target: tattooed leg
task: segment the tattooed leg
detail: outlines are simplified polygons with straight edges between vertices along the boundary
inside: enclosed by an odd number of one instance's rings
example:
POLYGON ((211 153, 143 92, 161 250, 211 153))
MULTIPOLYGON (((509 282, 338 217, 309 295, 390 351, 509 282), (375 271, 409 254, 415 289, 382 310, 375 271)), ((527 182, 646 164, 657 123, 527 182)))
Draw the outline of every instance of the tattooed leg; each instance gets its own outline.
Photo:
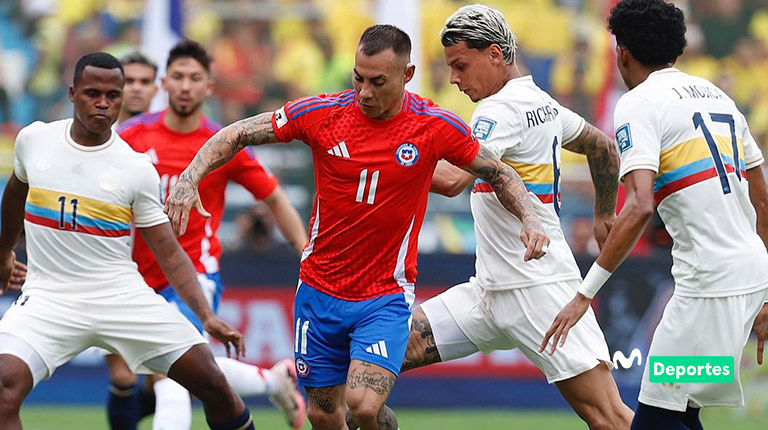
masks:
POLYGON ((306 387, 306 391, 308 396, 309 401, 308 416, 314 430, 345 430, 344 384, 330 387, 306 387))
POLYGON ((405 357, 401 370, 402 372, 442 361, 436 345, 431 325, 420 305, 413 310, 410 330, 410 334, 405 357))
POLYGON ((397 430, 397 421, 393 412, 384 405, 394 385, 396 378, 394 374, 380 366, 358 360, 352 360, 347 380, 346 400, 352 414, 362 430, 397 430))

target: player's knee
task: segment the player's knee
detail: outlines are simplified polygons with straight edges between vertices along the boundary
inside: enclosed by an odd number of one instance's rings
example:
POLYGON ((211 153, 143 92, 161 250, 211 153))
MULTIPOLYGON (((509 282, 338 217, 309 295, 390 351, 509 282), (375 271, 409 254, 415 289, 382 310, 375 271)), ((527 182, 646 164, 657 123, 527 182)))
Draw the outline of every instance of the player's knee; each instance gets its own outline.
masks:
POLYGON ((124 387, 133 386, 138 382, 138 377, 127 369, 119 369, 113 370, 110 374, 110 382, 115 386, 124 387))
POLYGON ((375 422, 382 407, 380 404, 369 401, 361 401, 353 403, 351 401, 348 405, 352 414, 359 423, 375 422))
POLYGON ((106 361, 109 373, 110 382, 115 386, 124 387, 132 386, 136 384, 138 378, 130 369, 121 356, 109 354, 111 355, 106 356, 106 361))
POLYGON ((21 384, 17 384, 10 381, 8 377, 0 374, 0 416, 5 416, 9 413, 18 413, 19 410, 23 401, 24 395, 21 388, 21 384))
POLYGON ((233 397, 231 388, 229 386, 223 373, 217 368, 215 372, 211 372, 205 379, 202 384, 198 387, 199 393, 192 393, 204 402, 211 401, 224 402, 233 397))

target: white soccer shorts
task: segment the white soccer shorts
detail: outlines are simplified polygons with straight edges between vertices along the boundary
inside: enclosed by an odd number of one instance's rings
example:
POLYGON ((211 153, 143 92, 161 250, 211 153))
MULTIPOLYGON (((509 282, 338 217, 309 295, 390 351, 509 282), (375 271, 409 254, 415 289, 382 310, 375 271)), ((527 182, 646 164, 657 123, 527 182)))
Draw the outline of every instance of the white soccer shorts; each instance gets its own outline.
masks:
POLYGON ((711 298, 683 297, 674 294, 667 304, 662 317, 654 333, 648 356, 734 356, 734 383, 650 383, 649 378, 649 368, 647 359, 638 400, 647 405, 674 411, 685 411, 688 406, 696 407, 721 406, 739 407, 744 405, 744 398, 739 376, 739 370, 742 353, 749 336, 755 317, 762 307, 768 290, 762 290, 749 294, 711 298))
POLYGON ((478 351, 488 352, 518 348, 544 373, 549 384, 571 378, 594 368, 602 362, 612 368, 606 341, 591 308, 570 331, 565 345, 558 348, 553 355, 538 352, 538 348, 555 317, 574 296, 579 285, 578 281, 565 281, 525 288, 496 291, 485 290, 473 282, 474 278, 469 282, 457 285, 420 305, 430 322, 442 361, 457 359, 478 351))
POLYGON ((144 285, 137 285, 134 291, 113 296, 92 298, 72 297, 65 293, 32 292, 28 294, 23 293, 0 320, 0 333, 8 333, 24 340, 43 360, 47 368, 46 380, 56 369, 90 346, 97 346, 122 356, 132 371, 139 373, 167 373, 171 364, 192 346, 207 343, 190 322, 162 297, 144 285), (172 361, 157 358, 166 356, 173 357, 172 361), (163 363, 167 368, 158 368, 158 363, 163 363))

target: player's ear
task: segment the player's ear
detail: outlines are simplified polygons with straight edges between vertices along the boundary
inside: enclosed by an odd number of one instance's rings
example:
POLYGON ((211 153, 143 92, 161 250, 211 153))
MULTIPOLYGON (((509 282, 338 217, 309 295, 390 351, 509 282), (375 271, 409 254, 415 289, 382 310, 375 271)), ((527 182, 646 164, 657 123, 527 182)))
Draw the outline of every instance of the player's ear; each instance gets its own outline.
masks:
POLYGON ((488 54, 490 58, 491 63, 495 66, 504 63, 503 52, 498 44, 491 44, 488 48, 488 54))
POLYGON ((415 73, 416 66, 412 63, 408 63, 406 66, 405 73, 404 83, 407 83, 411 81, 415 73))
POLYGON ((215 82, 214 79, 210 78, 211 79, 208 79, 206 86, 206 91, 205 96, 207 97, 212 95, 213 93, 214 86, 215 82))
POLYGON ((75 89, 73 85, 69 86, 69 98, 72 103, 76 102, 75 101, 75 89))
POLYGON ((167 92, 168 91, 167 86, 167 76, 162 76, 160 80, 161 80, 161 86, 163 90, 167 92))
POLYGON ((624 47, 617 45, 617 60, 624 69, 628 68, 631 59, 633 58, 629 50, 624 47))
POLYGON ((153 84, 153 88, 151 97, 150 97, 151 99, 155 97, 159 89, 159 88, 157 84, 153 84))

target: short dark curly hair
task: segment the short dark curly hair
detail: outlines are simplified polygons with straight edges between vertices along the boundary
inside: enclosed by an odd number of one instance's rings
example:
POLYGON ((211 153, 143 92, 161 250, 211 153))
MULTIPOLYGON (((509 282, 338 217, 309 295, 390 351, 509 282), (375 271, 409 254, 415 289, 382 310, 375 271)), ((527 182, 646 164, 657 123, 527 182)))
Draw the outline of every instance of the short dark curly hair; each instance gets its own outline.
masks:
POLYGON ((208 52, 200 43, 187 39, 182 39, 170 50, 166 65, 166 69, 170 68, 171 64, 180 58, 190 57, 200 63, 209 75, 211 71, 211 64, 213 61, 213 57, 208 52))
POLYGON ((686 30, 683 12, 673 4, 660 0, 622 0, 612 8, 608 21, 608 28, 615 37, 618 45, 628 49, 634 58, 645 66, 658 66, 672 63, 682 54, 686 44, 685 34, 686 30))

